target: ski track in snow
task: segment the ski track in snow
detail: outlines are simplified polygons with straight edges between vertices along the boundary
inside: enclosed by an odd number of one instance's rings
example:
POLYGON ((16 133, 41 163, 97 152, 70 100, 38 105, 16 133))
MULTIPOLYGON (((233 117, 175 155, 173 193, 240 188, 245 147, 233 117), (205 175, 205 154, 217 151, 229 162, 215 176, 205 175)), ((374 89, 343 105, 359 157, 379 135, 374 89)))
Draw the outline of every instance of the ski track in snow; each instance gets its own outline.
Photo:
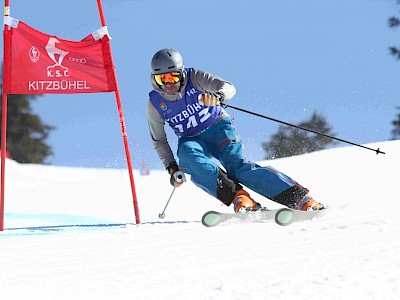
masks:
MULTIPOLYGON (((333 149, 290 158, 267 162, 292 176, 311 189, 312 195, 331 207, 322 218, 281 227, 273 223, 235 224, 210 228, 201 225, 201 215, 207 210, 232 211, 224 207, 189 182, 177 190, 167 210, 165 219, 157 219, 172 189, 168 184, 168 174, 154 170, 150 176, 140 176, 135 173, 142 224, 115 225, 134 222, 126 171, 67 168, 19 164, 7 160, 6 210, 5 231, 0 234, 0 289, 2 299, 265 299, 398 299, 400 295, 400 238, 400 222, 398 218, 398 176, 400 141, 390 141, 371 145, 386 151, 386 155, 377 156, 353 147, 333 149)), ((256 199, 271 208, 277 205, 256 195, 256 199)))

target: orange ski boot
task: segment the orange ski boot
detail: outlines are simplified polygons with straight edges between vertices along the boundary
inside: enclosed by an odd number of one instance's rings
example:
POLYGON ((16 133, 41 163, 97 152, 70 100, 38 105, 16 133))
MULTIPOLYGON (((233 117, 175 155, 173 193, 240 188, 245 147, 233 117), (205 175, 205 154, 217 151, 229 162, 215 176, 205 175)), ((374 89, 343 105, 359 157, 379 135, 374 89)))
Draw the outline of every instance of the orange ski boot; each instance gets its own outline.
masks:
POLYGON ((304 196, 302 200, 301 199, 297 205, 297 206, 299 210, 307 211, 314 210, 321 210, 325 208, 326 207, 322 204, 313 199, 310 195, 309 196, 308 194, 304 196))
POLYGON ((233 201, 235 214, 236 213, 245 213, 245 212, 261 210, 261 205, 253 200, 250 196, 248 192, 243 189, 241 189, 235 196, 233 201))

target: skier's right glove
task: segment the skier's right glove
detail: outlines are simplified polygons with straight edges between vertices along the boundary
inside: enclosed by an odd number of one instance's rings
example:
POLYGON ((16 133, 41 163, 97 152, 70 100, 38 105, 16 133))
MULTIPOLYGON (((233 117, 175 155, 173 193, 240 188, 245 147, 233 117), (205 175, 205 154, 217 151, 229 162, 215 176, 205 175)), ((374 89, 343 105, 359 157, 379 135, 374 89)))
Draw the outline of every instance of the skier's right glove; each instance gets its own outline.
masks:
POLYGON ((223 98, 220 94, 205 93, 201 93, 198 98, 201 105, 208 106, 219 106, 222 101, 222 97, 223 98))
POLYGON ((171 185, 175 187, 179 187, 180 186, 185 182, 186 182, 185 174, 181 171, 179 169, 178 165, 175 164, 170 166, 167 169, 170 175, 171 175, 170 180, 171 185))

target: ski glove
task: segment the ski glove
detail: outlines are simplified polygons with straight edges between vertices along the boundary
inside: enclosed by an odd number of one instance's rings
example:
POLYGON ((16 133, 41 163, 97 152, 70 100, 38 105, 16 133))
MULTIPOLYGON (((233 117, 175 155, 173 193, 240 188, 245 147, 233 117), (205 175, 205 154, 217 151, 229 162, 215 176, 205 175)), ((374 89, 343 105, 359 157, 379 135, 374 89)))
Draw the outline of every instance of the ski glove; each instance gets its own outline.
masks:
POLYGON ((199 95, 199 103, 205 106, 219 106, 220 104, 221 101, 222 103, 224 96, 220 93, 213 94, 209 93, 201 93, 203 94, 199 95))
POLYGON ((181 171, 179 169, 178 165, 174 164, 176 165, 172 165, 167 168, 168 171, 171 176, 170 178, 170 182, 172 186, 177 187, 181 186, 184 182, 186 182, 185 174, 181 171))

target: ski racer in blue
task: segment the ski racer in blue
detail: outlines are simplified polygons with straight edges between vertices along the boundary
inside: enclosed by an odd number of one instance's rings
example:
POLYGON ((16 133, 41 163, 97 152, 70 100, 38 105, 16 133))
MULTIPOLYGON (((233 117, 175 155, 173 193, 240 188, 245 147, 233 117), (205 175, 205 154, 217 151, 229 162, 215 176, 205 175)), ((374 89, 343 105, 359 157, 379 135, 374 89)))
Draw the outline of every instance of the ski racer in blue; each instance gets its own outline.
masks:
POLYGON ((323 209, 323 205, 314 200, 309 194, 308 190, 286 175, 271 167, 262 167, 257 164, 246 160, 244 156, 242 142, 238 135, 230 117, 220 104, 231 99, 237 91, 232 84, 207 72, 191 68, 185 68, 182 57, 178 51, 167 48, 159 51, 154 55, 151 64, 152 71, 150 80, 153 88, 149 95, 149 100, 147 106, 147 116, 152 143, 160 159, 171 176, 170 181, 173 186, 177 187, 187 180, 184 174, 190 174, 192 180, 196 185, 228 206, 233 203, 235 212, 252 211, 261 209, 261 205, 252 199, 245 187, 274 201, 294 209, 309 210, 323 209), (165 129, 166 122, 179 138, 177 154, 179 160, 178 164, 167 140, 165 129))

